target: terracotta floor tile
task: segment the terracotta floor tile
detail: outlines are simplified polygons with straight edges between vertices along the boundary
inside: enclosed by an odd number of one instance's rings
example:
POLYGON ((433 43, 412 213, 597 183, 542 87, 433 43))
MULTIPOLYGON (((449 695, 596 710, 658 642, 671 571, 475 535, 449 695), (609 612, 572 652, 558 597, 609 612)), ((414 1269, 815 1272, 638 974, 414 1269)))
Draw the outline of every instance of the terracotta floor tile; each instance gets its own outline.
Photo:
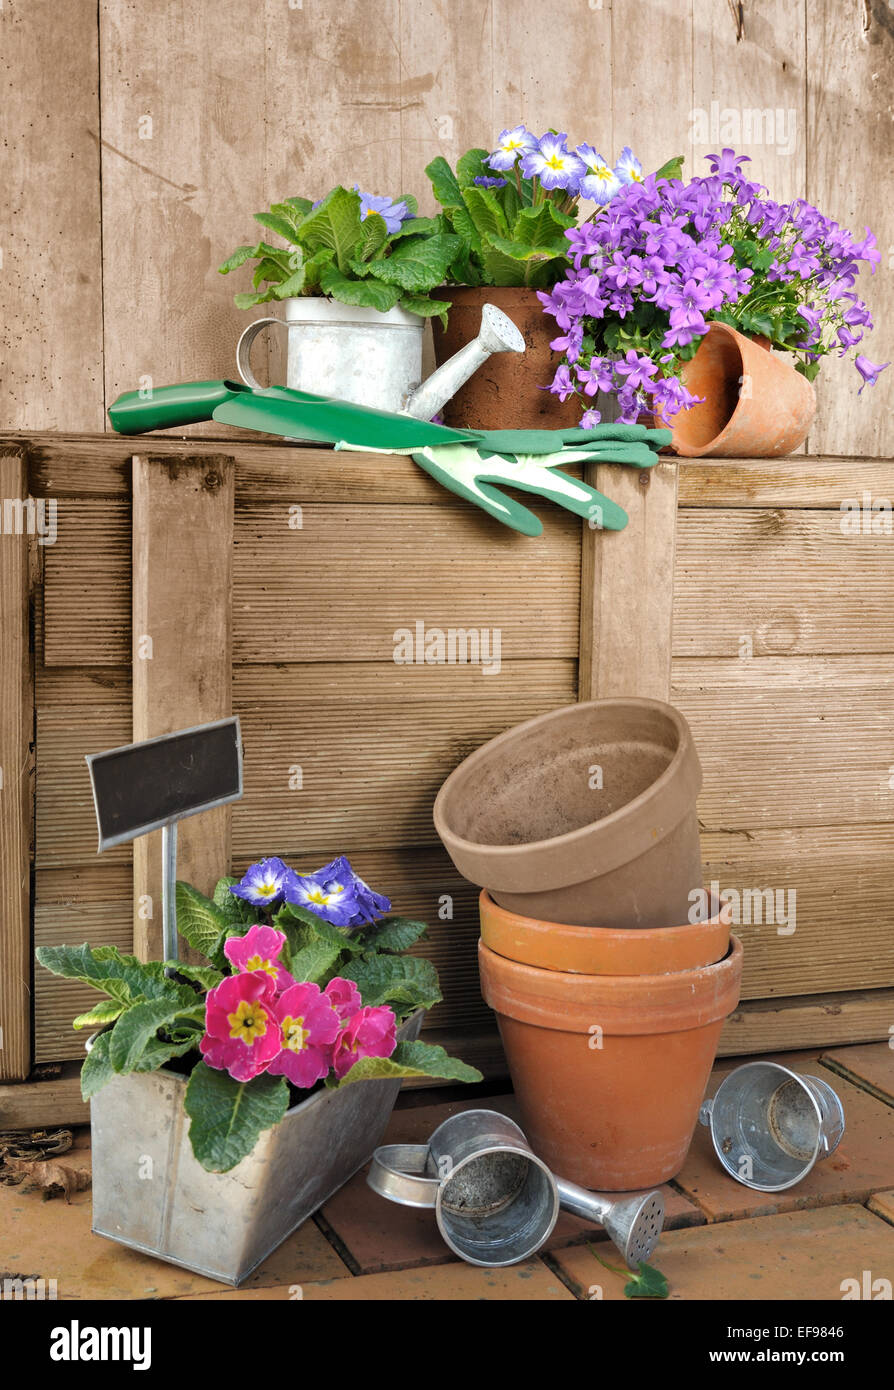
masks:
POLYGON ((890 1223, 894 1226, 894 1190, 875 1193, 868 1202, 869 1209, 890 1223))
MULTIPOLYGON (((304 1301, 385 1301, 401 1304, 407 1301, 516 1301, 574 1300, 574 1296, 558 1277, 539 1258, 502 1270, 488 1270, 457 1262, 432 1267, 305 1283, 301 1288, 304 1301)), ((202 1295, 203 1299, 221 1300, 295 1298, 295 1286, 248 1291, 226 1290, 202 1295)))
POLYGON ((837 1074, 872 1091, 876 1095, 894 1105, 894 1050, 886 1041, 839 1048, 822 1053, 822 1064, 837 1074))
MULTIPOLYGON (((135 1299, 185 1296, 221 1288, 216 1282, 138 1252, 91 1232, 91 1191, 75 1194, 68 1206, 61 1198, 43 1202, 38 1192, 25 1193, 18 1187, 0 1187, 0 1271, 56 1279, 58 1299, 135 1299)), ((246 1287, 316 1280, 347 1274, 347 1267, 314 1223, 309 1220, 269 1257, 248 1282, 246 1287)))
MULTIPOLYGON (((330 1199, 320 1214, 323 1230, 330 1230, 345 1248, 362 1274, 450 1262, 455 1258, 439 1234, 434 1212, 399 1206, 380 1197, 367 1186, 364 1169, 330 1199)), ((462 1109, 476 1108, 476 1102, 411 1107, 394 1113, 383 1143, 423 1143, 444 1119, 462 1109)), ((580 1241, 607 1239, 601 1230, 563 1212, 545 1248, 551 1250, 580 1241)), ((664 1185, 667 1229, 698 1224, 706 1219, 700 1209, 675 1188, 664 1185)), ((480 1108, 493 1109, 518 1120, 517 1107, 513 1096, 490 1097, 480 1108)))
MULTIPOLYGON (((810 1174, 795 1187, 775 1194, 750 1190, 727 1175, 716 1158, 707 1128, 698 1126, 686 1163, 674 1183, 706 1212, 709 1221, 728 1220, 846 1202, 865 1202, 872 1191, 894 1187, 894 1109, 815 1063, 804 1064, 804 1054, 781 1054, 773 1058, 804 1074, 820 1074, 829 1080, 844 1105, 846 1128, 840 1145, 830 1157, 818 1163, 810 1174)), ((724 1059, 713 1074, 706 1093, 713 1096, 732 1059, 724 1059)))
MULTIPOLYGON (((666 1234, 651 1261, 668 1279, 671 1300, 841 1300, 843 1280, 853 1278, 862 1282, 866 1270, 874 1279, 883 1278, 894 1281, 894 1229, 862 1207, 847 1205, 769 1216, 666 1234)), ((600 1288, 603 1301, 623 1301, 625 1279, 604 1269, 586 1247, 572 1247, 550 1257, 583 1298, 600 1288)))

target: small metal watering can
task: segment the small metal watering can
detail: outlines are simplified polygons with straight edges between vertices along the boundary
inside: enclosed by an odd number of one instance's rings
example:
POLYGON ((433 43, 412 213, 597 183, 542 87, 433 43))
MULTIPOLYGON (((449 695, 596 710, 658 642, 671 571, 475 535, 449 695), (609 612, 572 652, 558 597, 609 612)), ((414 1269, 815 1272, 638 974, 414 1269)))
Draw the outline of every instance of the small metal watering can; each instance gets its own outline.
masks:
POLYGON ((502 1114, 488 1110, 468 1110, 451 1117, 438 1127, 427 1145, 410 1144, 382 1146, 375 1151, 367 1180, 375 1192, 401 1205, 434 1209, 438 1226, 447 1245, 470 1264, 500 1268, 529 1258, 545 1243, 554 1228, 560 1208, 602 1226, 631 1268, 648 1259, 658 1242, 663 1225, 665 1203, 659 1190, 619 1199, 600 1196, 556 1177, 531 1149, 521 1128, 502 1114))
POLYGON ((495 352, 525 352, 525 339, 511 319, 493 304, 484 305, 478 338, 468 343, 421 384, 424 319, 397 307, 383 313, 366 307, 354 307, 320 297, 294 297, 284 301, 286 319, 271 317, 255 320, 241 334, 237 347, 237 365, 241 378, 250 388, 260 388, 250 366, 251 347, 257 335, 270 324, 288 330, 287 387, 370 407, 405 413, 422 420, 430 420, 488 358, 495 352))
POLYGON ((816 1163, 833 1153, 846 1129, 842 1103, 830 1084, 818 1077, 797 1074, 781 1064, 760 1061, 740 1066, 724 1079, 713 1099, 703 1102, 699 1115, 700 1124, 709 1128, 716 1155, 728 1174, 751 1189, 772 1192, 788 1189, 806 1177, 816 1163))

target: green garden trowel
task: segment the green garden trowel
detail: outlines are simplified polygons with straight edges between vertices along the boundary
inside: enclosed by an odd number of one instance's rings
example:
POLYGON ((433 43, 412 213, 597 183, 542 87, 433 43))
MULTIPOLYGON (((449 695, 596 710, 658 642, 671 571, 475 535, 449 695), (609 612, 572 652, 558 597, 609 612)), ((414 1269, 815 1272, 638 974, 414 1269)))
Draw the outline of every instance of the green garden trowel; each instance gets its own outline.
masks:
POLYGON ((452 429, 403 414, 379 410, 284 387, 253 388, 225 380, 188 383, 121 395, 108 410, 112 425, 121 434, 135 434, 210 420, 304 442, 324 444, 351 451, 406 454, 444 486, 522 534, 537 536, 543 525, 533 513, 493 485, 500 484, 544 496, 585 519, 598 529, 621 530, 628 520, 623 509, 585 483, 557 470, 557 465, 584 462, 612 462, 650 468, 657 460, 657 449, 671 440, 670 432, 631 425, 600 425, 592 429, 483 431, 452 429))

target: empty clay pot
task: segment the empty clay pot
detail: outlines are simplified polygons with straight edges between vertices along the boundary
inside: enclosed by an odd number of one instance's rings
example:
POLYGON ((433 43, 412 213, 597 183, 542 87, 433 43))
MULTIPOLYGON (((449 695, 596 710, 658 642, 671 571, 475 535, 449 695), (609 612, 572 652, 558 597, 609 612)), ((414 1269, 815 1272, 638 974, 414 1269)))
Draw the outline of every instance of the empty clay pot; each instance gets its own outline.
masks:
POLYGON ((563 357, 550 349, 550 341, 560 333, 554 318, 546 315, 534 289, 486 286, 480 288, 445 286, 440 295, 451 303, 446 331, 437 319, 431 319, 436 362, 439 366, 478 335, 484 303, 494 303, 515 323, 525 338, 525 353, 494 353, 442 408, 441 417, 449 426, 483 429, 569 428, 579 426, 581 413, 580 401, 573 397, 564 403, 547 389, 563 357))
POLYGON ((680 712, 659 701, 632 698, 596 700, 564 707, 516 726, 476 750, 446 780, 436 798, 433 815, 437 831, 460 874, 488 891, 499 906, 526 917, 564 924, 620 929, 664 927, 688 920, 691 890, 702 888, 696 799, 701 783, 701 768, 688 726, 680 712))
POLYGON ((696 968, 719 961, 728 952, 732 906, 713 904, 718 910, 709 920, 681 925, 635 930, 572 926, 528 918, 499 907, 485 890, 480 894, 479 907, 482 942, 489 950, 512 961, 550 970, 587 975, 658 975, 696 968))
POLYGON ((723 323, 711 323, 693 358, 685 366, 680 379, 691 392, 704 398, 704 403, 678 413, 669 423, 673 433, 672 446, 676 453, 687 457, 775 457, 787 455, 804 442, 816 411, 816 393, 812 384, 779 356, 773 355, 766 340, 750 339, 723 323))
POLYGON ((584 1186, 613 1192, 648 1187, 670 1180, 680 1170, 689 1147, 724 1020, 738 1004, 743 954, 741 943, 733 936, 728 954, 717 963, 675 973, 637 976, 587 976, 541 969, 511 961, 478 944, 483 998, 496 1013, 524 1129, 535 1151, 553 1170, 584 1186))

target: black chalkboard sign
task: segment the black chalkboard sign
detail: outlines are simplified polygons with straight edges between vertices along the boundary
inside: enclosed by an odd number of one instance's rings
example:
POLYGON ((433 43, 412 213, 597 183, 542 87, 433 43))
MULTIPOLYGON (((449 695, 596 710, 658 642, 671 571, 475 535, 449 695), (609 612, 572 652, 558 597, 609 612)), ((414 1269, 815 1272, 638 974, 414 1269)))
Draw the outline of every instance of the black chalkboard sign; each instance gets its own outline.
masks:
POLYGON ((242 795, 241 735, 238 717, 233 717, 87 756, 99 832, 99 851, 104 850, 201 811, 238 800, 242 795))

